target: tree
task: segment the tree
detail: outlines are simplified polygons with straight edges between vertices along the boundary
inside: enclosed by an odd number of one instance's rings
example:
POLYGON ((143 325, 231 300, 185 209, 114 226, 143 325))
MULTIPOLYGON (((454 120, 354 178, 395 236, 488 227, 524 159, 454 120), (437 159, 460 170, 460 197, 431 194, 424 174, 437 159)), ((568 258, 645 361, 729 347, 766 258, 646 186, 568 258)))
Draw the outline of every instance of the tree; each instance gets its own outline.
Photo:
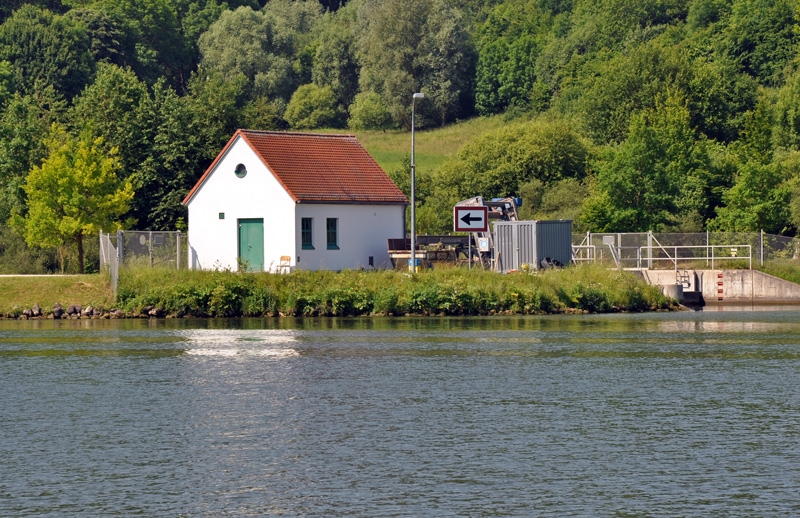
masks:
POLYGON ((535 121, 508 125, 500 129, 480 136, 459 149, 457 157, 446 162, 436 173, 436 181, 442 197, 446 192, 448 201, 456 201, 479 195, 485 198, 512 196, 518 194, 520 185, 533 179, 539 179, 545 186, 567 177, 581 179, 586 173, 590 150, 587 142, 566 122, 541 119, 535 121))
POLYGON ((287 107, 284 117, 291 127, 301 129, 311 129, 334 126, 337 122, 336 111, 336 96, 330 87, 320 87, 314 84, 308 84, 298 88, 293 95, 287 107))
POLYGON ((347 7, 333 13, 328 13, 319 21, 320 33, 316 41, 316 53, 314 57, 312 68, 312 81, 319 86, 329 86, 337 96, 339 112, 346 115, 348 108, 352 103, 358 90, 358 81, 359 67, 356 56, 356 39, 353 27, 355 23, 355 10, 347 7))
POLYGON ((791 188, 786 184, 783 172, 778 164, 762 164, 750 161, 741 168, 733 186, 723 194, 723 206, 717 208, 717 217, 709 222, 709 228, 716 231, 739 232, 755 232, 761 230, 771 233, 780 234, 785 231, 791 220, 790 204, 791 188))
POLYGON ((0 61, 0 108, 4 107, 6 102, 11 96, 13 93, 13 68, 8 61, 0 61))
POLYGON ((24 94, 33 93, 39 83, 42 87, 52 85, 56 91, 68 100, 77 95, 90 80, 94 70, 94 63, 89 48, 89 39, 83 26, 63 16, 25 4, 0 26, 0 61, 5 60, 12 64, 14 72, 14 82, 18 90, 24 94))
POLYGON ((410 128, 411 111, 410 104, 412 92, 426 91, 429 100, 419 105, 417 125, 423 126, 426 119, 440 121, 443 113, 446 121, 461 114, 460 103, 473 72, 468 34, 464 27, 461 12, 445 0, 384 0, 377 3, 365 3, 359 14, 363 26, 358 45, 361 68, 360 81, 361 91, 373 91, 381 95, 397 124, 410 128))
POLYGON ((109 14, 124 26, 124 32, 131 35, 135 44, 136 62, 133 67, 141 78, 149 84, 154 84, 162 75, 174 87, 185 88, 185 83, 194 64, 191 60, 191 51, 181 31, 173 0, 96 0, 91 7, 109 14))
POLYGON ((791 0, 738 0, 733 3, 725 32, 725 48, 729 56, 746 72, 754 77, 762 84, 772 85, 779 82, 784 68, 796 55, 797 36, 795 30, 797 3, 791 0))
POLYGON ((76 99, 70 115, 74 125, 80 128, 87 128, 95 138, 103 136, 103 144, 107 150, 116 147, 124 175, 132 175, 144 161, 154 137, 152 126, 153 111, 151 98, 146 84, 129 68, 124 69, 116 65, 101 63, 98 68, 97 76, 93 84, 86 88, 76 99))
POLYGON ((358 94, 355 98, 354 102, 350 105, 349 112, 350 117, 348 122, 349 127, 355 130, 370 130, 387 129, 391 128, 393 124, 393 120, 391 115, 378 94, 374 92, 365 92, 358 94))
POLYGON ((30 95, 14 94, 0 114, 0 221, 7 221, 13 211, 25 212, 25 197, 22 188, 27 172, 40 163, 46 155, 46 149, 43 142, 50 130, 52 123, 63 120, 65 108, 64 103, 51 87, 30 95))
POLYGON ((84 273, 84 259, 83 238, 95 234, 100 230, 111 231, 122 228, 117 218, 126 212, 133 195, 132 183, 120 181, 117 175, 119 164, 113 151, 107 154, 101 150, 101 139, 92 140, 86 137, 75 140, 61 128, 55 126, 47 142, 48 156, 40 167, 34 167, 29 174, 24 189, 27 195, 28 212, 25 216, 15 215, 14 224, 22 231, 29 246, 48 247, 59 247, 62 273, 65 266, 67 242, 74 242, 77 247, 78 273, 84 273))
POLYGON ((607 150, 609 156, 599 163, 597 176, 598 190, 584 203, 584 218, 594 231, 630 232, 661 231, 671 225, 685 223, 696 215, 704 221, 713 209, 710 192, 716 181, 710 171, 709 157, 702 140, 698 140, 690 123, 690 115, 681 97, 670 96, 666 102, 650 110, 643 111, 633 117, 627 140, 617 148, 607 150))
POLYGON ((240 74, 252 82, 253 97, 265 95, 273 99, 279 98, 287 102, 299 84, 299 77, 293 66, 297 54, 302 47, 303 36, 300 31, 308 31, 319 13, 319 4, 304 2, 271 1, 264 11, 255 11, 248 7, 241 7, 233 11, 227 11, 201 35, 198 43, 204 65, 209 69, 220 72, 226 80, 231 80, 240 74))

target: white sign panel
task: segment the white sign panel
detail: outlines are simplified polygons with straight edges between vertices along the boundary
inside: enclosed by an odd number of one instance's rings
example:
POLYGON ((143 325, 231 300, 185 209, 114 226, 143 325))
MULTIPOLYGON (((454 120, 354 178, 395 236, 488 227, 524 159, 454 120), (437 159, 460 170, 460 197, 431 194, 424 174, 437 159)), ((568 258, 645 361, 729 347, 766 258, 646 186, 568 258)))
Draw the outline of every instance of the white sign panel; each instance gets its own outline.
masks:
POLYGON ((461 206, 454 206, 454 231, 459 232, 488 232, 488 207, 461 206))

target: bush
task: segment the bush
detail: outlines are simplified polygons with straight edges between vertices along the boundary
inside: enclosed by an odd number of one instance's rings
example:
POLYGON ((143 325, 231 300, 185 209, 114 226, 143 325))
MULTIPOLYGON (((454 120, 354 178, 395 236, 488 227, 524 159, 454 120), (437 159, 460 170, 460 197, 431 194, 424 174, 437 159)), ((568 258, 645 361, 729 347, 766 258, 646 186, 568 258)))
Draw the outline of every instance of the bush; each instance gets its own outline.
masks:
POLYGON ((284 115, 285 120, 289 123, 292 128, 303 129, 313 129, 323 127, 337 126, 336 108, 337 103, 335 94, 329 86, 321 87, 314 84, 308 84, 298 88, 291 98, 284 115))
POLYGON ((287 275, 267 274, 244 274, 228 271, 201 272, 152 269, 125 269, 121 276, 118 294, 119 307, 130 311, 152 306, 162 308, 175 315, 214 316, 352 316, 373 314, 396 315, 408 312, 422 314, 474 315, 505 311, 521 314, 531 314, 557 312, 566 307, 593 312, 611 311, 614 305, 623 310, 640 310, 669 307, 669 301, 656 289, 627 273, 607 270, 601 267, 586 266, 538 272, 503 275, 477 269, 470 271, 457 267, 428 270, 412 275, 402 271, 361 272, 299 271, 287 275))
POLYGON ((388 109, 381 99, 380 95, 374 92, 365 92, 357 95, 354 102, 349 109, 350 118, 348 124, 351 129, 356 130, 385 130, 393 127, 393 119, 388 109))

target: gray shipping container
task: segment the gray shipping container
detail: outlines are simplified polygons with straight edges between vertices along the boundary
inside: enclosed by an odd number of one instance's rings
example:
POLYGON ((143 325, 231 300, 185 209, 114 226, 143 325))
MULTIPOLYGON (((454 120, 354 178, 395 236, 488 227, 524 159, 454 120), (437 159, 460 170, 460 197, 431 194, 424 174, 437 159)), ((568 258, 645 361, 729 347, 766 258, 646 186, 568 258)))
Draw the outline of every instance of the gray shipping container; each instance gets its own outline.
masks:
POLYGON ((533 220, 531 221, 503 222, 494 222, 496 270, 504 273, 521 269, 524 263, 537 270, 542 267, 542 262, 545 258, 549 262, 556 261, 566 266, 570 264, 572 256, 572 220, 533 220))

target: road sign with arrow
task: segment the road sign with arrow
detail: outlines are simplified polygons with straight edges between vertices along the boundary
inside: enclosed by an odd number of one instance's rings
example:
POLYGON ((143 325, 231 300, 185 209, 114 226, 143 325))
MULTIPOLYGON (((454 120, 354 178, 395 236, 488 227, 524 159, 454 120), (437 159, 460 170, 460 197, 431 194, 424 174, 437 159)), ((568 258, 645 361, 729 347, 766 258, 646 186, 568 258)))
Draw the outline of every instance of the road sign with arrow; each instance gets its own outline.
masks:
POLYGON ((488 207, 464 206, 454 206, 454 232, 488 232, 488 207))

